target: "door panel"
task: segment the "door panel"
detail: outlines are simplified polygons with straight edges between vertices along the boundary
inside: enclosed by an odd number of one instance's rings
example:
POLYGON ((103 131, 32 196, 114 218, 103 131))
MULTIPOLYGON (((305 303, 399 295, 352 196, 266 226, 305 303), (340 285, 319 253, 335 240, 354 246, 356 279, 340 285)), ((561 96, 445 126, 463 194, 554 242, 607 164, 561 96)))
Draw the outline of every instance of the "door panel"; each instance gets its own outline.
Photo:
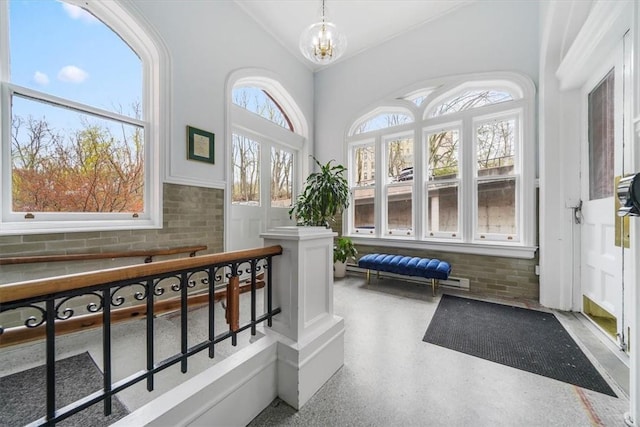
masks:
POLYGON ((273 144, 270 149, 270 170, 269 185, 270 191, 269 198, 270 202, 267 214, 267 228, 272 228, 280 226, 293 225, 294 221, 290 219, 288 213, 292 203, 293 195, 293 183, 295 182, 294 167, 294 162, 296 155, 292 149, 281 147, 273 144))
POLYGON ((293 183, 296 179, 293 164, 297 155, 294 150, 280 147, 277 143, 259 136, 248 137, 239 132, 233 134, 232 159, 233 172, 232 199, 229 222, 231 229, 227 250, 239 250, 264 246, 260 234, 270 228, 286 225, 292 225, 293 221, 289 217, 288 212, 293 193, 293 183))
POLYGON ((620 312, 619 302, 620 298, 619 287, 621 264, 616 254, 613 235, 614 227, 612 211, 613 198, 607 198, 583 203, 582 257, 583 261, 582 288, 583 293, 603 308, 615 315, 620 312))
POLYGON ((262 192, 262 152, 264 148, 259 140, 239 133, 233 133, 231 151, 232 159, 232 179, 230 219, 229 223, 231 228, 230 238, 227 246, 227 250, 238 250, 262 246, 262 240, 259 235, 262 228, 261 223, 262 218, 260 214, 263 201, 262 192))
POLYGON ((582 293, 588 300, 583 299, 583 312, 607 333, 612 339, 620 344, 626 321, 624 314, 623 289, 623 268, 621 248, 615 246, 614 176, 622 174, 623 133, 623 89, 622 80, 623 58, 621 41, 620 46, 612 55, 609 62, 602 64, 602 68, 583 89, 583 97, 585 110, 582 145, 582 163, 581 196, 583 201, 582 208, 581 245, 581 279, 580 284, 582 293))

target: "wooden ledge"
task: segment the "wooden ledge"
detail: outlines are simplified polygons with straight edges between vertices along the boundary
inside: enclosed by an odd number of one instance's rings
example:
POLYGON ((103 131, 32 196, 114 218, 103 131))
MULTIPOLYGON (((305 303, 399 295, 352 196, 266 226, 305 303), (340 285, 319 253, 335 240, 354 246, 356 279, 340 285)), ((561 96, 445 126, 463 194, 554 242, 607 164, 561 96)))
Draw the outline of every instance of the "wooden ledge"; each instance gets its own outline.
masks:
POLYGON ((145 257, 145 263, 152 262, 152 256, 180 254, 181 253, 189 253, 191 257, 195 256, 196 252, 206 250, 208 246, 201 245, 199 246, 193 246, 162 249, 155 249, 131 251, 96 253, 53 255, 27 256, 0 258, 0 265, 23 264, 33 263, 58 262, 103 259, 134 257, 145 257))

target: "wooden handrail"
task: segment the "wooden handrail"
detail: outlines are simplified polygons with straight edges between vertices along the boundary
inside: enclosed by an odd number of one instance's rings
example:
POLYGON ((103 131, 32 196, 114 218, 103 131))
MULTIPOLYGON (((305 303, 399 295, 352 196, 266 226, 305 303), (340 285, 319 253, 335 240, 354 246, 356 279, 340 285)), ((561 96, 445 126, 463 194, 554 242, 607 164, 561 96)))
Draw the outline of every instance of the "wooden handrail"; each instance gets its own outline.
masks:
POLYGON ((145 263, 151 262, 153 256, 167 255, 171 255, 183 253, 189 253, 192 258, 196 252, 206 250, 208 246, 202 245, 198 246, 193 246, 162 249, 156 249, 129 251, 97 253, 69 254, 59 255, 48 255, 30 256, 10 257, 0 258, 0 265, 23 264, 33 263, 89 260, 134 257, 145 257, 145 263))
POLYGON ((86 288, 93 286, 139 278, 212 265, 272 256, 282 254, 282 247, 278 245, 268 247, 206 255, 179 259, 162 261, 146 264, 113 268, 92 272, 79 273, 68 275, 0 285, 0 305, 28 298, 40 297, 54 293, 86 288))

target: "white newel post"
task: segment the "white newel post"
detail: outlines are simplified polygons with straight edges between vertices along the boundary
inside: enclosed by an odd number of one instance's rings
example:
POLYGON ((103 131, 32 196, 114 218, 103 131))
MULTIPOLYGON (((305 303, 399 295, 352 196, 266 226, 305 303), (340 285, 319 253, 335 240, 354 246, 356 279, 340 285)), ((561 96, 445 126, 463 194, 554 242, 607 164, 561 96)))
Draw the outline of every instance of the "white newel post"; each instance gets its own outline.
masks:
POLYGON ((262 332, 278 340, 277 361, 277 379, 278 395, 291 406, 299 410, 344 363, 344 320, 333 313, 333 237, 337 234, 323 227, 278 227, 261 234, 265 246, 281 245, 284 253, 273 258, 272 273, 273 297, 273 307, 280 307, 282 312, 273 319, 272 327, 264 327, 262 332))

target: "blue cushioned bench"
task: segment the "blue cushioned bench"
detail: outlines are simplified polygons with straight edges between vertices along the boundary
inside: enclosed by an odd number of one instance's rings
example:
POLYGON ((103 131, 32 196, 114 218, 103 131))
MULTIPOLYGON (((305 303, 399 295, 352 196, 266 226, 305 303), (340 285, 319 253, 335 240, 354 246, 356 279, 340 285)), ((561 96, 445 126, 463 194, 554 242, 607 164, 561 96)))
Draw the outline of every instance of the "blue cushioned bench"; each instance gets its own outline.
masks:
POLYGON ((379 278, 379 272, 389 272, 401 275, 420 277, 431 279, 433 297, 436 295, 436 289, 439 280, 447 280, 451 271, 450 263, 436 259, 384 254, 367 254, 359 259, 358 263, 358 267, 367 269, 367 281, 369 281, 370 274, 370 270, 376 270, 379 278))

